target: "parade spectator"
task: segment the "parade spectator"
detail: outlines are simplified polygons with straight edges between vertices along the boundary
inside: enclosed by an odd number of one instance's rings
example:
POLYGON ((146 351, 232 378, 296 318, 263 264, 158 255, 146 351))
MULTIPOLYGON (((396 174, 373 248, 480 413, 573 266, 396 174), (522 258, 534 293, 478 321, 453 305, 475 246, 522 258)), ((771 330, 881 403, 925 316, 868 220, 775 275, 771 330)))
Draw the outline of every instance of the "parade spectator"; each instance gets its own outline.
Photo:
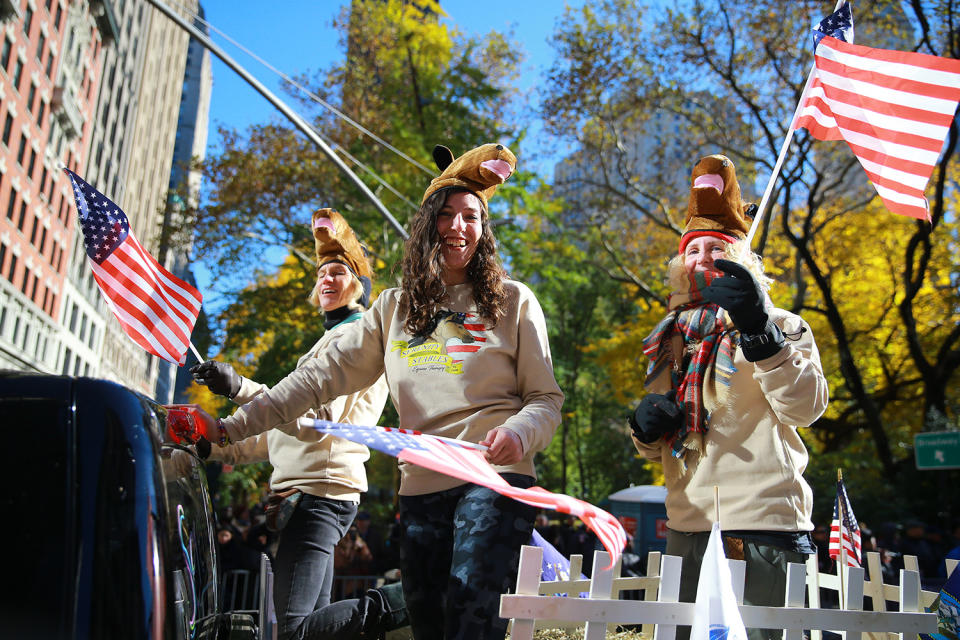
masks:
POLYGON ((355 525, 359 535, 369 550, 372 557, 368 569, 370 573, 379 575, 391 567, 385 565, 386 556, 384 538, 378 526, 372 522, 371 515, 365 511, 360 511, 357 515, 355 525))
POLYGON ((334 567, 336 575, 340 578, 341 590, 339 599, 356 597, 362 593, 366 583, 364 577, 371 575, 374 556, 355 525, 350 527, 343 539, 336 545, 334 567))
MULTIPOLYGON (((274 593, 280 638, 329 638, 332 629, 361 628, 374 633, 403 619, 402 593, 396 585, 362 594, 352 612, 339 605, 334 613, 323 608, 330 603, 334 572, 334 550, 357 514, 360 493, 367 490, 364 462, 370 457, 367 447, 331 436, 297 433, 296 427, 277 429, 243 439, 227 447, 211 447, 209 458, 235 464, 269 460, 273 467, 267 522, 280 536, 274 566, 274 593)), ((311 216, 316 252, 317 280, 309 300, 324 311, 324 336, 298 361, 298 368, 334 348, 346 327, 358 320, 368 304, 372 271, 353 231, 338 212, 322 208, 311 216)), ((387 387, 383 377, 374 377, 350 392, 302 408, 297 414, 356 424, 376 424, 386 401, 387 387)), ((195 378, 215 392, 242 404, 265 393, 268 387, 238 375, 230 364, 210 360, 190 369, 195 378)))
POLYGON ((942 556, 930 543, 926 536, 926 524, 917 519, 911 518, 905 521, 903 531, 898 550, 900 554, 898 568, 903 568, 903 555, 916 556, 921 579, 928 579, 935 578, 939 572, 938 566, 942 560, 942 556))
MULTIPOLYGON (((500 265, 487 204, 496 187, 514 171, 516 157, 502 145, 488 143, 455 159, 448 149, 438 146, 433 154, 442 173, 431 182, 413 219, 404 252, 402 287, 384 291, 360 320, 346 328, 336 346, 296 370, 278 384, 218 423, 205 416, 203 430, 237 440, 292 421, 305 409, 366 385, 386 372, 391 397, 399 415, 399 426, 484 445, 486 457, 508 483, 527 489, 535 483, 534 455, 547 446, 560 420, 561 394, 554 377, 544 316, 537 299, 526 285, 508 279, 500 265)), ((500 596, 514 587, 521 546, 531 539, 535 509, 483 487, 401 462, 400 506, 402 583, 414 636, 419 640, 504 638, 508 621, 499 616, 500 596)))
MULTIPOLYGON (((715 517, 715 487, 719 487, 719 516, 728 557, 746 560, 745 604, 782 606, 788 562, 804 563, 806 554, 816 553, 811 533, 812 490, 802 476, 809 455, 797 431, 816 420, 827 407, 828 389, 810 327, 800 317, 771 305, 761 261, 744 241, 749 225, 732 161, 722 155, 703 157, 694 167, 686 222, 678 253, 668 266, 669 312, 643 343, 650 360, 645 385, 649 391, 630 418, 636 448, 649 459, 662 463, 667 491, 667 554, 683 557, 680 601, 692 602, 695 598, 701 561, 715 517)), ((750 638, 779 638, 780 631, 749 629, 750 638)), ((690 627, 677 627, 678 638, 687 639, 690 627)))

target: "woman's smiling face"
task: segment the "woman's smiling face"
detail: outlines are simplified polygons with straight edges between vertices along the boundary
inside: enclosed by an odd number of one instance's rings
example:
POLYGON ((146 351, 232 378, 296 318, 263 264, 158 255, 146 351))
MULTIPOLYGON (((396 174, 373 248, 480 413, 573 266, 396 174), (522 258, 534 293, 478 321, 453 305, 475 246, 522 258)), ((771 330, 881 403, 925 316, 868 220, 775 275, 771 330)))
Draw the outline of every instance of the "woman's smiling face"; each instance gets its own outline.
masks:
POLYGON ((321 266, 318 270, 317 284, 319 292, 318 298, 322 309, 327 312, 346 305, 349 287, 353 277, 346 265, 338 262, 331 262, 321 266))
POLYGON ((449 195, 437 216, 436 227, 440 239, 443 262, 443 272, 442 277, 445 284, 459 284, 467 281, 466 270, 476 252, 482 232, 482 221, 483 209, 478 196, 468 192, 456 192, 449 195))

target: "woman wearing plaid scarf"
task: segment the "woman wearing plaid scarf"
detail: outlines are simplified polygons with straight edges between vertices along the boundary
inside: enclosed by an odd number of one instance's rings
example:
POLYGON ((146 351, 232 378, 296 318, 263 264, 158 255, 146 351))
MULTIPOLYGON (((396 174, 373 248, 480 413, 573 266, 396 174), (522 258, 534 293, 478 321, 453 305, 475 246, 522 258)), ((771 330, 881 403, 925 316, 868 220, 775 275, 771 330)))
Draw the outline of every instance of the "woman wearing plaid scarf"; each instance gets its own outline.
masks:
MULTIPOLYGON (((662 462, 667 489, 667 554, 683 557, 680 601, 695 601, 700 565, 715 515, 713 487, 719 487, 719 515, 728 557, 747 560, 744 604, 783 606, 787 563, 804 562, 806 554, 817 552, 811 534, 812 491, 802 476, 809 457, 797 430, 814 422, 827 408, 828 389, 810 327, 799 316, 773 306, 766 292, 770 279, 763 275, 762 263, 744 240, 748 227, 732 161, 720 155, 702 158, 694 168, 687 220, 678 255, 670 262, 668 282, 671 287, 668 314, 644 341, 644 352, 650 358, 645 385, 649 392, 630 418, 635 446, 646 458, 662 462)), ((750 629, 752 639, 779 636, 772 630, 750 629)), ((679 627, 677 637, 686 640, 690 627, 679 627)))

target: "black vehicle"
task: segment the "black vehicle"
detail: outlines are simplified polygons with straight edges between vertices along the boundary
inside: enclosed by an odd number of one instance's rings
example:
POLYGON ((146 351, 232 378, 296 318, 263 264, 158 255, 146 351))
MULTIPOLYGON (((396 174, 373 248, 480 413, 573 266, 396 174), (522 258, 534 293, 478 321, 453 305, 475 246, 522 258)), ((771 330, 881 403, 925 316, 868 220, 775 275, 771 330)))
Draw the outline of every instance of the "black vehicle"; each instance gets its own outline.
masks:
POLYGON ((258 637, 253 616, 219 611, 213 513, 203 464, 190 449, 165 441, 165 409, 152 401, 120 385, 103 380, 4 371, 0 373, 0 427, 4 436, 0 466, 5 476, 2 535, 4 596, 0 601, 0 638, 80 639, 217 639, 258 637))

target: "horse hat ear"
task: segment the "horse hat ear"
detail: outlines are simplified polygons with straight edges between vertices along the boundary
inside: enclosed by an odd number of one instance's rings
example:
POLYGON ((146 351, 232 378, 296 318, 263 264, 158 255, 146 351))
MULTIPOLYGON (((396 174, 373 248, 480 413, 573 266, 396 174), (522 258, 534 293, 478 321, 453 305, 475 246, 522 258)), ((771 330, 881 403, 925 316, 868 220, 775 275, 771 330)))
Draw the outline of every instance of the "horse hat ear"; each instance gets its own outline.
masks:
POLYGON ((454 160, 454 155, 450 149, 443 145, 436 145, 433 150, 432 154, 435 162, 438 168, 442 173, 454 160))

